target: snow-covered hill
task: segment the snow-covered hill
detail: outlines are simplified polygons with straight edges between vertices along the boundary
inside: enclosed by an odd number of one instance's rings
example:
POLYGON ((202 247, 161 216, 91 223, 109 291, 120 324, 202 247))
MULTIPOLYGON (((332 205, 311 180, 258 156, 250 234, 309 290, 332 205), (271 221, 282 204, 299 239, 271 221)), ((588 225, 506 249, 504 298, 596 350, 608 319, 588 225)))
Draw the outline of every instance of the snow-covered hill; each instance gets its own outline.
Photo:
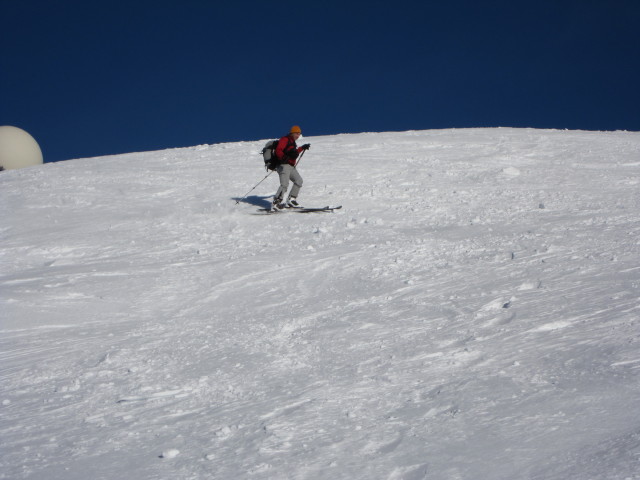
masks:
POLYGON ((237 205, 236 201, 264 176, 258 153, 265 140, 71 161, 0 173, 2 212, 0 255, 0 479, 86 480, 113 479, 407 479, 639 479, 640 472, 640 133, 609 133, 499 128, 307 137, 312 146, 299 165, 305 182, 300 199, 304 205, 343 204, 338 213, 255 215, 277 188, 274 174, 237 205))

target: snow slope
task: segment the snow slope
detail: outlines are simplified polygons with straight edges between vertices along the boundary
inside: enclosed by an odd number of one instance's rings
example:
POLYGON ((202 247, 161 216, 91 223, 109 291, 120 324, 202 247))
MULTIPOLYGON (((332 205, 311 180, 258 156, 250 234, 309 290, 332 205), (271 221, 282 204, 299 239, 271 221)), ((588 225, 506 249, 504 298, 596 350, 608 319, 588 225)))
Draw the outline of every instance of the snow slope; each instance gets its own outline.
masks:
POLYGON ((261 179, 261 140, 70 161, 0 174, 2 212, 0 255, 0 479, 388 479, 639 479, 640 470, 640 134, 498 128, 378 133, 305 138, 313 145, 299 166, 305 182, 300 199, 305 206, 344 205, 338 213, 255 215, 277 188, 274 174, 237 205, 235 201, 261 179))

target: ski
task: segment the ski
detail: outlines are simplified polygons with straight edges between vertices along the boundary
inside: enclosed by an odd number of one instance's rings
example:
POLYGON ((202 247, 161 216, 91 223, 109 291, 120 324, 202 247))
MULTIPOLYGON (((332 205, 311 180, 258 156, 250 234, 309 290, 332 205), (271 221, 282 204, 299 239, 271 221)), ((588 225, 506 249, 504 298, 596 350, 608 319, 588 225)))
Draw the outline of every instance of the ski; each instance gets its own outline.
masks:
POLYGON ((321 212, 329 213, 342 208, 342 204, 338 206, 312 207, 294 207, 286 208, 282 210, 275 210, 268 208, 262 208, 257 211, 267 214, 275 214, 295 212, 298 213, 323 213, 321 212))
POLYGON ((334 211, 342 208, 342 204, 337 206, 314 207, 298 207, 294 209, 293 210, 293 211, 301 213, 324 212, 332 212, 334 211))

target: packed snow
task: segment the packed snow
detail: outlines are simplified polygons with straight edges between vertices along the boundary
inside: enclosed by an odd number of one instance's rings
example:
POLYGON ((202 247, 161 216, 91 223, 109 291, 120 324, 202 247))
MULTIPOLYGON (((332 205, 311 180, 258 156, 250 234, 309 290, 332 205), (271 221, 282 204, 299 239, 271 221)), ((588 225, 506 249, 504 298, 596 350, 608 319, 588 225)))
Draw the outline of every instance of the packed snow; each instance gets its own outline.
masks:
POLYGON ((262 214, 277 187, 276 175, 266 177, 259 152, 267 139, 62 162, 0 173, 2 211, 0 255, 0 479, 60 480, 173 479, 475 480, 480 479, 640 479, 640 133, 495 128, 350 134, 302 139, 311 145, 298 166, 305 182, 299 199, 304 206, 343 205, 335 213, 262 214))

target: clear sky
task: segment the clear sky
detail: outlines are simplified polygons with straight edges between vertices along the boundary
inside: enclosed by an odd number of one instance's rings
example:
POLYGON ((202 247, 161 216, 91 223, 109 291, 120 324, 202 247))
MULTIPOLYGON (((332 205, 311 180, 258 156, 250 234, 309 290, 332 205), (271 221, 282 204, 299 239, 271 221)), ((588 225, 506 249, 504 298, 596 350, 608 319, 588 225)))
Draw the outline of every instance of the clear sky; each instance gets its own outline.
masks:
POLYGON ((191 0, 66 1, 0 0, 0 125, 14 125, 27 131, 39 142, 46 162, 50 161, 205 144, 279 137, 298 123, 306 136, 361 132, 497 126, 597 130, 640 130, 640 0, 474 0, 356 1, 312 0, 307 2, 191 0))

